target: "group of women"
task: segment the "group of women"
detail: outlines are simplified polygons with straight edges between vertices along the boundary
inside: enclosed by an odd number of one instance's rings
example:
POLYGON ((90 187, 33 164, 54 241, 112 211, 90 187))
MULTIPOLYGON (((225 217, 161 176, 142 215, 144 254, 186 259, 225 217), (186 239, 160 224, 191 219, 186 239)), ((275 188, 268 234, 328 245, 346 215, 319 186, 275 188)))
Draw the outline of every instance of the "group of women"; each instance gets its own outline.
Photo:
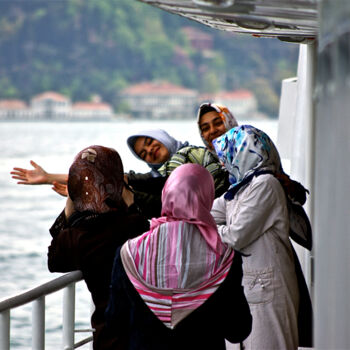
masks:
MULTIPOLYGON (((62 271, 81 270, 96 306, 91 322, 94 329, 94 349, 225 349, 225 339, 241 349, 296 349, 300 346, 311 346, 311 303, 299 263, 290 240, 291 233, 310 226, 294 224, 295 219, 307 221, 302 209, 305 199, 305 189, 284 173, 277 149, 267 134, 250 125, 239 125, 227 108, 216 104, 206 103, 200 106, 197 120, 200 133, 206 147, 198 147, 177 141, 163 130, 146 130, 128 138, 127 143, 133 154, 150 166, 151 170, 148 174, 124 173, 122 163, 117 151, 101 146, 89 146, 77 155, 67 175, 47 173, 34 162, 34 170, 15 168, 11 175, 21 183, 55 183, 57 192, 64 194, 67 186, 68 197, 65 209, 56 220, 50 231, 53 238, 49 248, 48 261, 50 271, 62 271)), ((300 232, 307 237, 311 232, 300 232)))

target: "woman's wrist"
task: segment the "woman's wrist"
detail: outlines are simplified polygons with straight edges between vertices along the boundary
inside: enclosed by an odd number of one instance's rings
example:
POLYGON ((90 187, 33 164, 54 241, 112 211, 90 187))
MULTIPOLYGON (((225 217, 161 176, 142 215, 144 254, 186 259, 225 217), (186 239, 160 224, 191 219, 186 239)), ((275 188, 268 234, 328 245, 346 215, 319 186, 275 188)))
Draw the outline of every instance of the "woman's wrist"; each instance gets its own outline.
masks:
POLYGON ((45 178, 46 176, 46 180, 45 183, 48 184, 53 184, 53 182, 58 182, 63 184, 67 184, 68 179, 68 175, 66 174, 54 174, 46 173, 45 178))

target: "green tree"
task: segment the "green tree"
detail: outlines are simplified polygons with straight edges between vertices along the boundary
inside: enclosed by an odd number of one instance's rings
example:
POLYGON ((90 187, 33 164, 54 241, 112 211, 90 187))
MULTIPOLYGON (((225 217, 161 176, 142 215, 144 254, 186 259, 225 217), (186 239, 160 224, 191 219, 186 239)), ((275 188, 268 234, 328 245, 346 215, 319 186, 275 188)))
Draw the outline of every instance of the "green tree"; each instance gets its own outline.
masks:
POLYGON ((295 75, 298 50, 298 45, 283 43, 275 39, 259 39, 216 30, 179 16, 175 16, 164 11, 134 0, 71 0, 67 1, 0 1, 0 98, 11 96, 28 100, 34 95, 46 89, 67 93, 73 101, 87 99, 93 94, 98 93, 107 102, 118 105, 118 94, 122 89, 131 84, 149 80, 166 80, 190 88, 208 92, 229 89, 250 88, 256 93, 260 106, 272 115, 277 113, 281 79, 295 75), (183 31, 183 26, 191 26, 205 32, 212 37, 213 46, 211 50, 200 50, 195 48, 183 31), (183 59, 177 60, 175 55, 180 49, 183 54, 183 59))

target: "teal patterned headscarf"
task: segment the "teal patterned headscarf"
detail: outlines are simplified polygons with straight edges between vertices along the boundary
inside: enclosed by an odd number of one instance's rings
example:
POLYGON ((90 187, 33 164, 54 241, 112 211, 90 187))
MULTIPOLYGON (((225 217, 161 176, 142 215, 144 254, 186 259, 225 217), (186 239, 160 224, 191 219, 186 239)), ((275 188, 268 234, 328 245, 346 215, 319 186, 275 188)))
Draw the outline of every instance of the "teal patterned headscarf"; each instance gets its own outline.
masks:
POLYGON ((243 125, 234 128, 214 140, 213 145, 218 157, 230 174, 229 180, 231 185, 223 197, 227 200, 232 200, 239 189, 250 182, 254 176, 269 173, 275 176, 279 181, 284 190, 287 197, 287 205, 290 225, 289 232, 290 237, 296 242, 307 249, 312 250, 312 231, 310 222, 307 215, 302 206, 305 203, 307 190, 298 182, 289 178, 284 172, 281 165, 279 154, 274 144, 267 134, 260 130, 250 125, 243 125))
POLYGON ((283 173, 280 158, 277 150, 274 144, 268 135, 262 131, 250 125, 242 125, 233 128, 213 141, 213 144, 218 157, 230 174, 229 180, 231 184, 230 189, 234 188, 248 178, 258 172, 265 172, 272 173, 276 175, 283 173))

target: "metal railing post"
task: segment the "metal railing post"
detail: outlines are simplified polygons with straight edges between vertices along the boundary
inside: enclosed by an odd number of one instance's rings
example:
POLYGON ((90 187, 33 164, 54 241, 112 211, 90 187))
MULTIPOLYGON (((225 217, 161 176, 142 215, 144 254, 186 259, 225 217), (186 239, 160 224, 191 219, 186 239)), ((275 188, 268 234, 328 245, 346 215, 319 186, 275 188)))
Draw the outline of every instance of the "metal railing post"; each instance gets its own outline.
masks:
MULTIPOLYGON (((45 296, 63 289, 63 310, 62 321, 63 345, 65 350, 71 350, 92 342, 92 336, 87 337, 74 344, 75 324, 75 298, 76 282, 82 281, 82 275, 81 271, 73 271, 55 279, 45 283, 32 289, 0 301, 0 350, 10 350, 10 341, 11 321, 10 314, 12 309, 32 302, 32 350, 45 350, 45 296)), ((84 332, 91 332, 91 329, 84 330, 84 332)))
POLYGON ((10 310, 6 310, 0 313, 0 349, 3 350, 9 350, 10 348, 10 310))
POLYGON ((63 350, 73 350, 74 346, 75 312, 75 283, 72 283, 64 289, 63 294, 63 350))
POLYGON ((33 301, 32 316, 32 349, 41 350, 45 350, 45 296, 42 296, 37 299, 33 301))

